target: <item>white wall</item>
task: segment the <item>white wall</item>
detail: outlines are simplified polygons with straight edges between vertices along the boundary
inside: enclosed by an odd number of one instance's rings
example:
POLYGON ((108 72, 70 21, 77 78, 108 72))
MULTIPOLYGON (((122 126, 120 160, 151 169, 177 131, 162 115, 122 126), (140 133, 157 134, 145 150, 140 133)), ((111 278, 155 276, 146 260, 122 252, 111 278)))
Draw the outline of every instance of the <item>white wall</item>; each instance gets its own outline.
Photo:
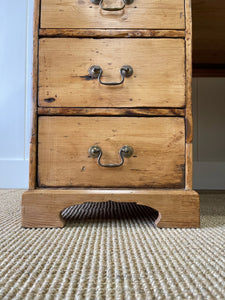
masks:
POLYGON ((32 16, 33 4, 31 0, 1 0, 0 21, 0 35, 1 39, 0 46, 0 142, 0 188, 28 188, 28 150, 30 126, 31 92, 32 52, 32 16))
MULTIPOLYGON (((32 27, 33 5, 32 0, 1 0, 0 21, 0 34, 1 38, 0 53, 0 166, 0 188, 28 188, 28 165, 30 125, 31 97, 32 77, 31 79, 32 67, 32 27)), ((225 78, 199 78, 193 80, 193 100, 194 122, 194 187, 201 189, 225 189, 225 136, 224 132, 225 128, 225 78)))

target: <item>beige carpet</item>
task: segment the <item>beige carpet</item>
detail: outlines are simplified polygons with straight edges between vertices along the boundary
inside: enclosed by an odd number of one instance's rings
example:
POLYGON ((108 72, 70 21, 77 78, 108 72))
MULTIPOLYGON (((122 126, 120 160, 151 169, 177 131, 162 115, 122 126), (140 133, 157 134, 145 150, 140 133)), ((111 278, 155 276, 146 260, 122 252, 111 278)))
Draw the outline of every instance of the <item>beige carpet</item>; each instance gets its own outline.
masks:
POLYGON ((63 229, 20 229, 20 200, 22 191, 14 190, 0 190, 0 197, 0 293, 0 299, 117 299, 225 299, 225 194, 201 194, 201 229, 157 229, 152 226, 152 221, 145 207, 138 207, 134 204, 120 205, 108 203, 106 207, 102 204, 97 206, 90 205, 91 211, 86 215, 87 204, 67 211, 68 225, 63 229), (119 217, 125 215, 124 219, 119 217))

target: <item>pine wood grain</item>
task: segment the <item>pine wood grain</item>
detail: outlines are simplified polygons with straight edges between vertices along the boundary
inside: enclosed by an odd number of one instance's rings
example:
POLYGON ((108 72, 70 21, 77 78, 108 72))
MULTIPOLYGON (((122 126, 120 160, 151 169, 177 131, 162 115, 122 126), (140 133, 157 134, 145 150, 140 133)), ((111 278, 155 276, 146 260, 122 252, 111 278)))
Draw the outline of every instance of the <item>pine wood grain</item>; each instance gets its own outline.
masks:
POLYGON ((192 105, 192 29, 191 8, 191 0, 186 0, 185 4, 186 18, 186 71, 186 141, 187 143, 191 143, 193 139, 193 126, 192 105))
POLYGON ((40 40, 39 67, 39 106, 48 107, 150 107, 183 107, 185 103, 185 67, 184 63, 185 57, 184 41, 181 39, 97 39, 47 38, 40 40), (93 65, 99 65, 103 70, 102 80, 105 82, 114 81, 120 81, 120 68, 124 65, 131 65, 133 68, 133 75, 125 80, 122 85, 112 87, 101 85, 97 79, 91 79, 88 73, 89 68, 93 65), (49 99, 54 99, 50 103, 49 99))
POLYGON ((103 38, 107 37, 114 38, 127 38, 150 37, 154 38, 163 37, 168 37, 185 38, 185 30, 165 30, 167 29, 161 30, 139 29, 80 29, 82 28, 76 29, 66 29, 58 28, 56 29, 39 29, 39 37, 78 37, 103 38))
POLYGON ((38 165, 39 187, 150 187, 184 188, 185 139, 184 130, 184 118, 171 118, 159 117, 155 118, 99 117, 39 117, 38 165), (98 166, 96 158, 90 157, 88 150, 93 145, 99 145, 103 152, 101 162, 105 164, 120 162, 119 151, 122 146, 127 145, 131 146, 134 150, 132 157, 126 158, 123 166, 115 168, 105 168, 98 166))
POLYGON ((140 205, 147 205, 157 210, 161 216, 161 220, 157 227, 175 227, 179 228, 198 227, 200 226, 199 219, 199 196, 195 191, 173 190, 145 190, 141 189, 117 190, 104 189, 98 190, 92 189, 86 190, 82 189, 72 190, 64 190, 38 189, 33 191, 29 191, 23 194, 22 203, 22 227, 62 227, 65 225, 65 221, 61 218, 60 214, 62 210, 68 207, 86 202, 103 202, 107 201, 124 202, 134 202, 140 205))
POLYGON ((186 146, 186 160, 185 177, 185 189, 188 190, 192 190, 193 186, 192 181, 193 183, 193 147, 192 143, 187 143, 186 146))
POLYGON ((185 116, 185 109, 173 108, 117 108, 66 108, 58 107, 60 108, 43 107, 39 107, 38 110, 38 115, 64 115, 62 116, 69 115, 67 116, 75 115, 80 116, 78 115, 87 116, 185 116))
MULTIPOLYGON (((136 0, 131 4, 126 6, 123 11, 113 12, 107 12, 100 10, 99 6, 92 3, 91 0, 42 0, 41 13, 41 28, 111 28, 115 29, 122 28, 130 28, 163 29, 185 29, 184 14, 184 0, 165 0, 161 1, 155 0, 136 0)), ((121 0, 104 0, 105 4, 112 7, 121 6, 121 0)))
POLYGON ((32 94, 32 114, 31 118, 32 122, 32 127, 30 143, 29 148, 29 187, 30 189, 34 189, 36 185, 36 168, 37 162, 36 164, 37 148, 37 106, 38 98, 37 100, 38 82, 38 34, 39 22, 40 4, 40 0, 35 0, 34 4, 33 27, 33 70, 32 77, 33 75, 32 94))
POLYGON ((29 191, 24 193, 22 201, 22 227, 62 227, 64 223, 59 214, 65 207, 86 202, 112 201, 133 202, 153 207, 161 213, 162 217, 159 227, 199 227, 199 198, 197 193, 192 190, 192 143, 191 76, 191 13, 190 0, 170 0, 160 1, 136 0, 121 13, 109 13, 102 12, 88 0, 41 0, 41 29, 39 29, 39 16, 40 0, 35 0, 34 27, 33 103, 33 121, 30 148, 30 160, 29 191), (88 69, 93 64, 100 64, 104 71, 103 81, 115 81, 120 79, 119 70, 122 65, 129 64, 134 68, 133 76, 125 79, 123 86, 111 88, 100 86, 96 80, 89 80, 88 69), (123 167, 112 169, 102 168, 97 165, 97 159, 89 157, 88 148, 97 143, 103 150, 102 163, 114 163, 119 161, 119 149, 125 144, 130 144, 134 149, 133 157, 126 158, 123 167), (50 37, 40 39, 40 54, 38 50, 38 35, 50 37), (36 172, 38 172, 38 184, 46 189, 39 189, 37 185, 36 172), (39 128, 37 128, 37 114, 45 116, 39 117, 39 128), (37 107, 37 92, 39 92, 39 103, 41 107, 37 107), (88 187, 88 189, 70 189, 74 187, 88 187), (94 189, 89 187, 102 187, 102 189, 94 189), (37 130, 39 144, 37 149, 37 130), (158 191, 154 188, 165 188, 158 191), (128 188, 121 191, 121 187, 128 188), (39 67, 40 73, 36 74, 39 67), (158 117, 164 115, 168 117, 158 117))

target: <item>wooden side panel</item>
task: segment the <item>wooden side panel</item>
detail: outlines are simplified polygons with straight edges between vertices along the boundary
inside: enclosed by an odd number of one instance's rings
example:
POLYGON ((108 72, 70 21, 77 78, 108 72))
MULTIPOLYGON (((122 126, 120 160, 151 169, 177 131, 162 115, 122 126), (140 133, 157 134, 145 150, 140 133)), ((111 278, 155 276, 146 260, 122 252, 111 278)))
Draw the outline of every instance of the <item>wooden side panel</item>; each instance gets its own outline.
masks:
POLYGON ((40 0, 35 0, 34 9, 34 13, 33 34, 33 79, 32 100, 32 130, 30 143, 29 160, 29 189, 34 189, 36 185, 36 167, 37 139, 37 98, 38 76, 38 34, 39 22, 40 4, 40 0))
POLYGON ((188 143, 187 145, 186 143, 186 169, 185 176, 185 189, 188 190, 192 190, 193 172, 193 150, 192 143, 188 143))
POLYGON ((151 187, 184 188, 184 173, 185 151, 184 124, 184 118, 172 118, 166 117, 150 118, 106 117, 39 117, 39 144, 38 148, 39 160, 38 167, 39 187, 77 187, 81 186, 90 187, 151 187), (97 163, 97 159, 90 156, 88 152, 89 148, 94 145, 100 146, 103 152, 101 163, 106 164, 120 162, 119 151, 122 146, 127 145, 131 146, 134 150, 132 157, 126 158, 123 166, 115 168, 108 168, 100 167, 97 163))
POLYGON ((39 90, 39 106, 50 107, 165 107, 183 107, 185 104, 185 52, 183 39, 95 39, 49 38, 40 40, 39 90), (123 65, 130 65, 133 69, 133 75, 125 80, 123 84, 118 86, 105 86, 100 84, 97 79, 92 79, 89 75, 88 70, 93 65, 99 65, 103 70, 102 81, 107 82, 118 82, 121 80, 120 69, 123 65))
MULTIPOLYGON (((126 6, 124 10, 115 12, 109 12, 101 10, 98 5, 93 4, 90 0, 42 0, 41 28, 120 28, 139 28, 162 29, 184 29, 185 26, 184 21, 184 0, 165 0, 161 1, 155 0, 134 0, 132 4, 126 6)), ((121 7, 121 0, 104 0, 104 6, 115 7, 121 7)))
POLYGON ((191 0, 186 0, 185 2, 186 14, 186 141, 187 143, 191 143, 193 138, 193 127, 192 106, 192 29, 191 8, 191 0))
POLYGON ((192 104, 192 19, 191 0, 185 0, 186 23, 186 118, 185 116, 186 124, 186 152, 185 175, 185 186, 186 190, 192 190, 192 186, 193 168, 192 164, 193 164, 192 142, 193 138, 193 127, 192 104))
POLYGON ((142 190, 138 189, 134 190, 53 190, 48 189, 44 190, 29 191, 23 194, 22 205, 22 227, 64 227, 65 221, 59 216, 62 210, 68 207, 86 202, 103 202, 107 201, 126 202, 134 202, 141 205, 147 205, 157 210, 161 214, 161 219, 158 227, 176 227, 180 228, 199 227, 200 223, 199 200, 199 196, 195 191, 173 190, 142 190))

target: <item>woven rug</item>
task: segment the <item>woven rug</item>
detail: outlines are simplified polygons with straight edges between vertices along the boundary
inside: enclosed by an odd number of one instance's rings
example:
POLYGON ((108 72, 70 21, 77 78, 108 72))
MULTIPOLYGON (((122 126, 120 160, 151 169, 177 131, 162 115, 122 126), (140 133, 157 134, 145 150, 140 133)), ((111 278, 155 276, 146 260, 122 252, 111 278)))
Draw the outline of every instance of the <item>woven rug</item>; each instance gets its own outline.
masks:
POLYGON ((86 204, 68 209, 62 213, 67 220, 66 228, 60 229, 26 229, 20 228, 20 208, 21 190, 0 190, 0 299, 117 299, 225 299, 225 194, 201 194, 201 229, 159 229, 154 227, 152 221, 155 217, 154 210, 132 204, 116 204, 111 202, 102 204, 86 204))

